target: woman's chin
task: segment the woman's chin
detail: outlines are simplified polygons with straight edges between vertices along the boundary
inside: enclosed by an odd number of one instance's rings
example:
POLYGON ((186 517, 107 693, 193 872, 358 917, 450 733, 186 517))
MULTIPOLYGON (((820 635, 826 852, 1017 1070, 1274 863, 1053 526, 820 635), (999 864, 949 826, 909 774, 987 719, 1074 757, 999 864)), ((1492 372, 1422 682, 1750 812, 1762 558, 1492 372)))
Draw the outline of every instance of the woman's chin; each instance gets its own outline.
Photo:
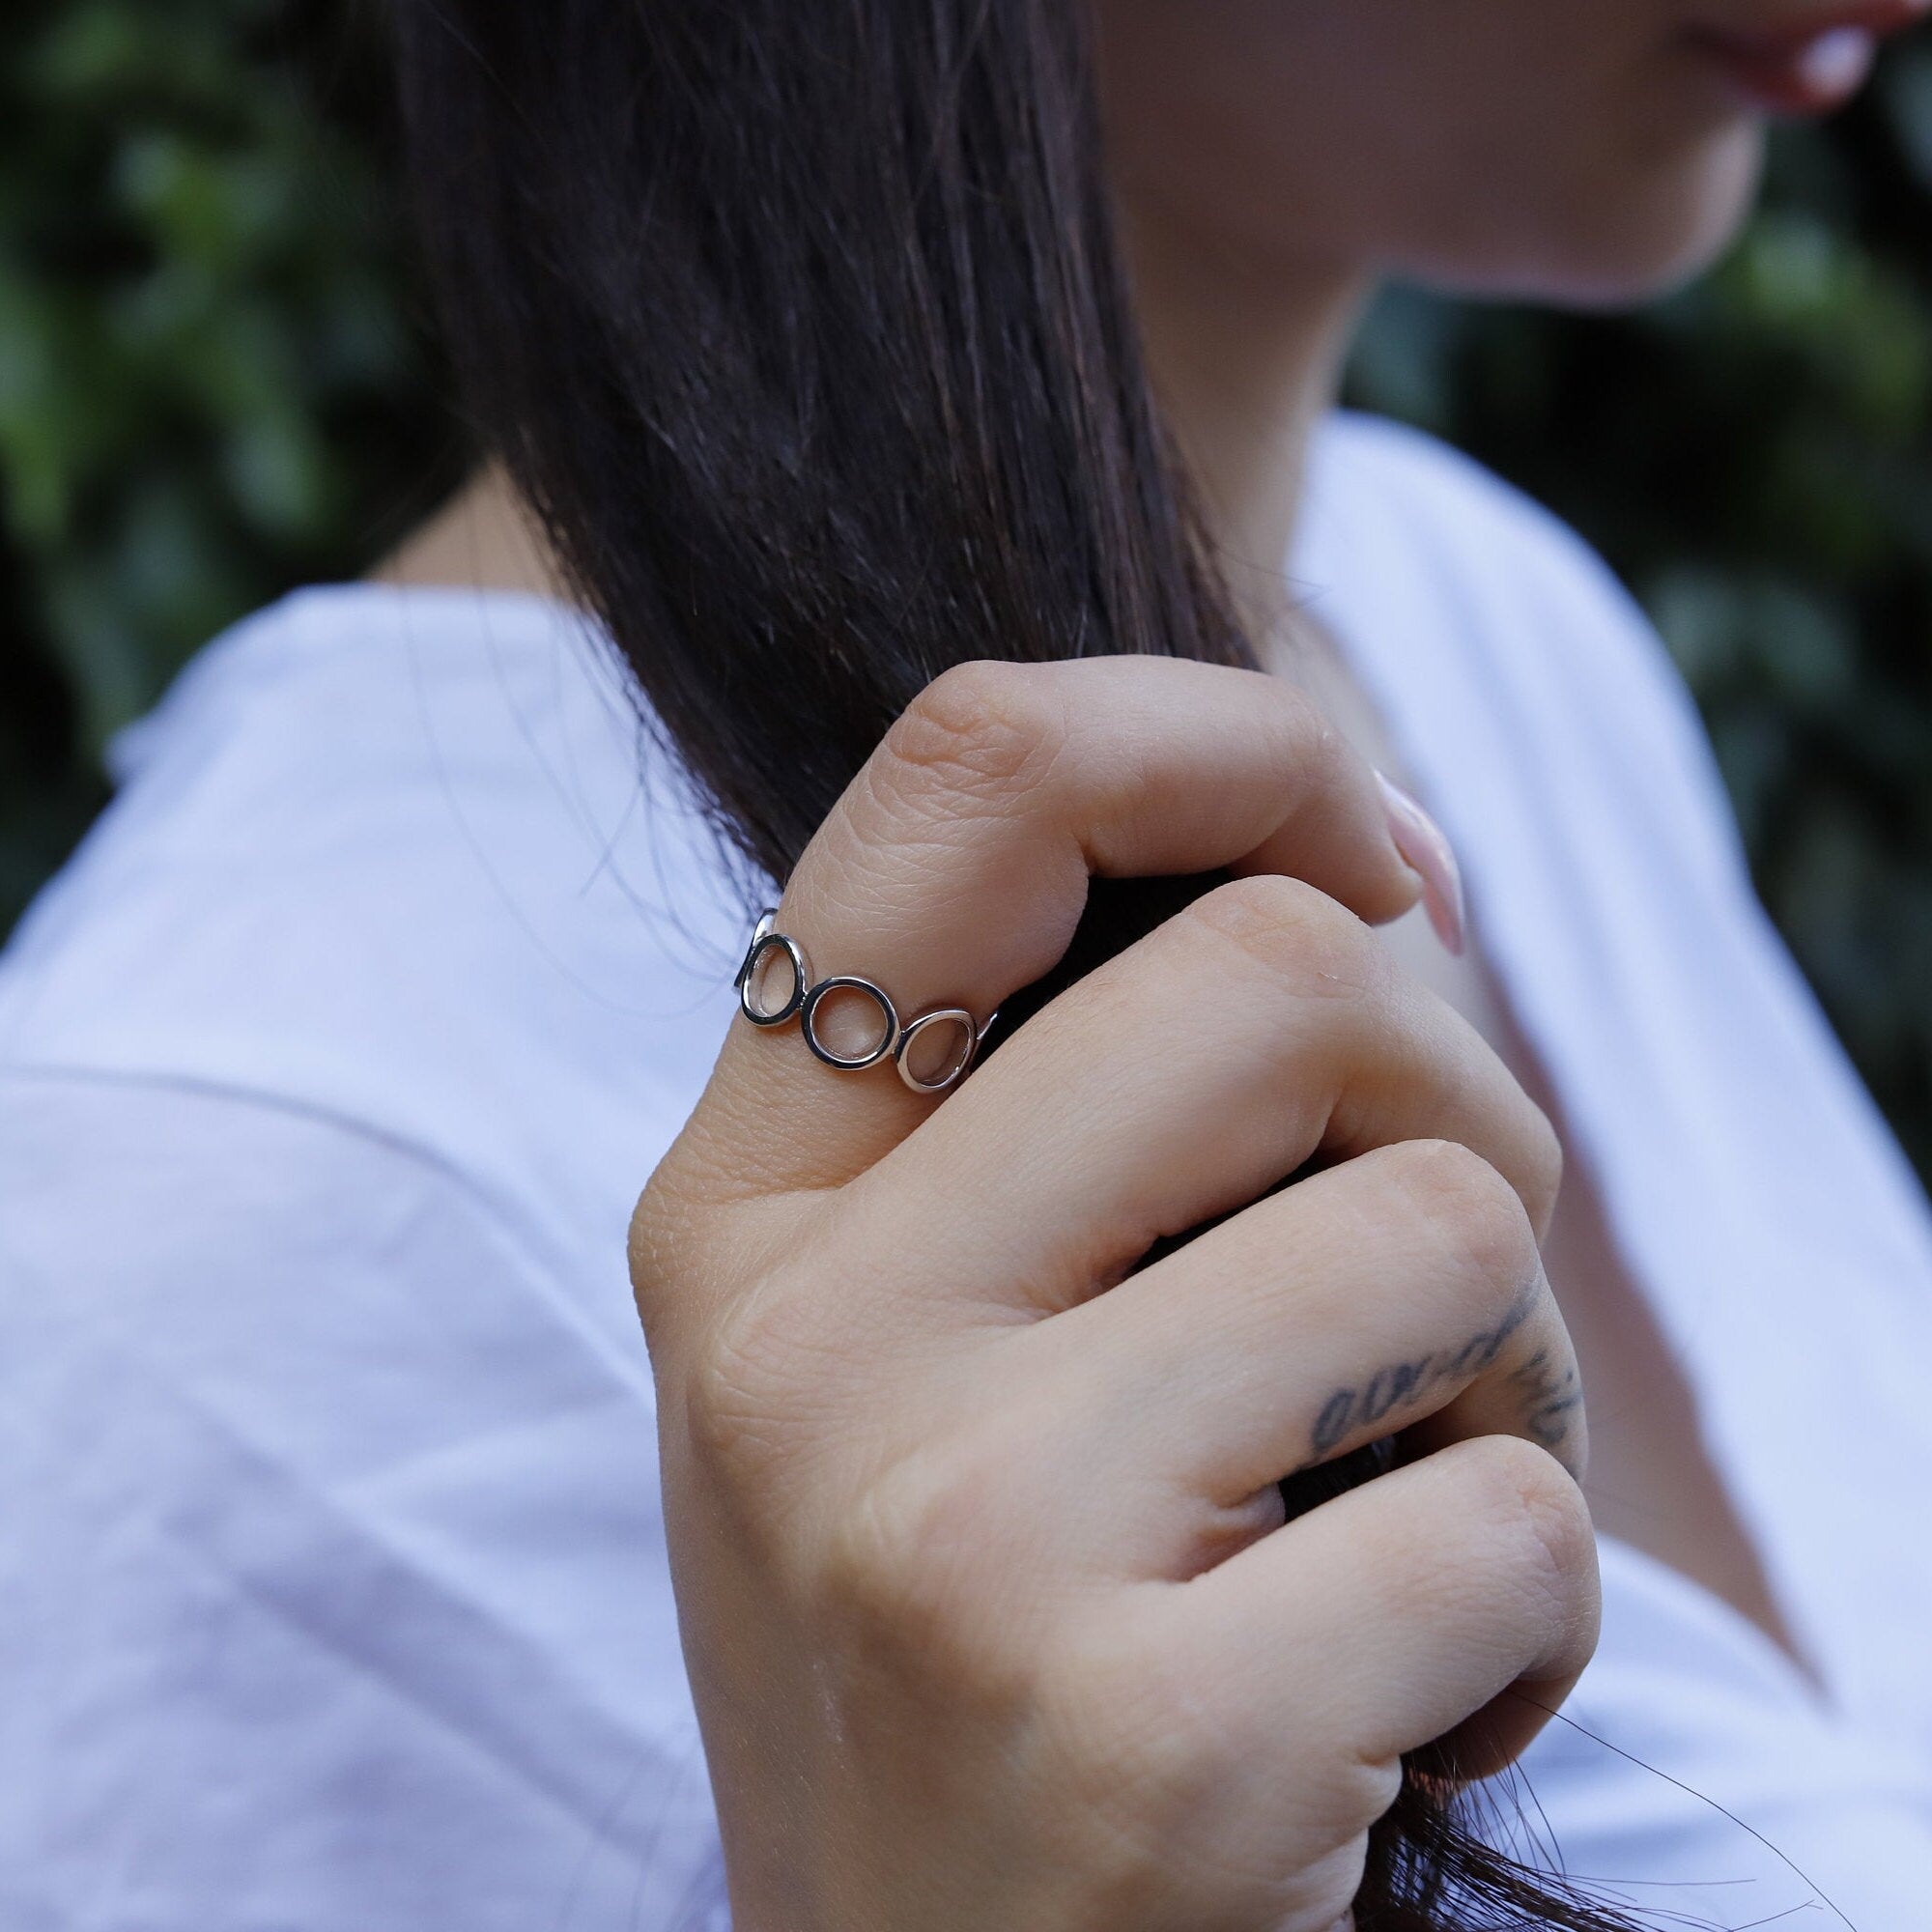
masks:
POLYGON ((1762 123, 1742 118, 1702 144, 1694 158, 1625 173, 1600 189, 1568 197, 1522 229, 1418 267, 1424 280, 1452 293, 1485 298, 1522 300, 1586 309, 1612 309, 1637 305, 1669 293, 1707 270, 1733 242, 1754 204, 1762 174, 1764 142, 1762 123))

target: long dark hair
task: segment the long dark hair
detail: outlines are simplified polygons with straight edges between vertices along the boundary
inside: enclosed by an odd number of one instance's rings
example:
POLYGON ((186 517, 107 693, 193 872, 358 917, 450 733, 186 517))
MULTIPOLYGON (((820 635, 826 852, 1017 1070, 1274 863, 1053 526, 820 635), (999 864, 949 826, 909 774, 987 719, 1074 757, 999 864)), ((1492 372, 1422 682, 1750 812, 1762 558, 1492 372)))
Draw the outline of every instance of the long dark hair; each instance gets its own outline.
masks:
MULTIPOLYGON (((417 190, 448 334, 477 424, 543 522, 574 590, 602 619, 723 831, 752 865, 780 881, 896 714, 935 675, 959 661, 1152 652, 1245 666, 1256 659, 1217 582, 1149 392, 1101 166, 1081 0, 399 0, 404 92, 417 190)), ((1355 1918, 1360 1932, 1546 1925, 1612 1932, 1621 1921, 1485 1846, 1463 1828, 1451 1787, 1415 1763, 1395 1810, 1377 1828, 1355 1918)), ((1097 888, 1074 949, 1039 998, 1141 933, 1201 887, 1181 880, 1097 888)))

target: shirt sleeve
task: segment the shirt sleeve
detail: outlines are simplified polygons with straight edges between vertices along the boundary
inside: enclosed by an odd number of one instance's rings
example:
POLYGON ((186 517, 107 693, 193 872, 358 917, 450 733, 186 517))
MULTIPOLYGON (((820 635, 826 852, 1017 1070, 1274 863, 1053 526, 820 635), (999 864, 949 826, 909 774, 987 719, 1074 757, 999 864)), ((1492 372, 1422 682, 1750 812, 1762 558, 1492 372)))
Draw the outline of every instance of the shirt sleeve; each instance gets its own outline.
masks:
POLYGON ((24 1929, 134 1925, 170 1932, 420 1932, 429 1925, 523 1932, 534 1925, 701 1926, 717 1913, 715 1828, 669 1606, 650 1407, 635 1372, 588 1336, 489 1201, 430 1155, 274 1100, 170 1081, 0 1074, 0 1921, 24 1929))

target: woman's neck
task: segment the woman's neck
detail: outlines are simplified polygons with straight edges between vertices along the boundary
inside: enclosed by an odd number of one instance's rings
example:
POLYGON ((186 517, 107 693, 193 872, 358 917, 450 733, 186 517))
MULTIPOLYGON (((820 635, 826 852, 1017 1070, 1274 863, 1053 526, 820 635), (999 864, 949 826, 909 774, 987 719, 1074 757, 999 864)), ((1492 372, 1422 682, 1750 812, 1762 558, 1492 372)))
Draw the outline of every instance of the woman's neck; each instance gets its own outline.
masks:
POLYGON ((501 466, 492 461, 478 469, 443 506, 419 526, 371 573, 376 581, 395 585, 471 588, 568 598, 546 544, 501 466))
POLYGON ((1258 636, 1273 631, 1283 615, 1283 574, 1302 497, 1306 452, 1312 429, 1335 399, 1346 354, 1370 286, 1370 277, 1345 266, 1310 264, 1257 272, 1210 237, 1152 214, 1128 212, 1123 230, 1151 379, 1163 414, 1193 483, 1199 507, 1242 616, 1258 636))

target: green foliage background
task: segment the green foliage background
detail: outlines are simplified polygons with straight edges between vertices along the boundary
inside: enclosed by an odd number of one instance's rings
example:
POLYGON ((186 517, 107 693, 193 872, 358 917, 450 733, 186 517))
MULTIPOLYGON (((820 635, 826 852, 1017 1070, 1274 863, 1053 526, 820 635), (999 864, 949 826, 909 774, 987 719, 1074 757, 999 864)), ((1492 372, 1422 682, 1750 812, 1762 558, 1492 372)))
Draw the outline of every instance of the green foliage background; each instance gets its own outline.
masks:
POLYGON ((193 648, 232 619, 298 582, 359 573, 456 472, 457 446, 405 266, 402 211, 393 182, 379 22, 334 0, 11 0, 0 43, 0 933, 103 800, 100 753, 111 731, 145 709, 193 648))
MULTIPOLYGON (((0 932, 102 802, 101 749, 201 640, 294 582, 359 573, 456 475, 462 451, 407 260, 377 22, 321 0, 14 0, 0 63, 0 932)), ((1922 1171, 1932 1172, 1932 39, 1895 49, 1877 89, 1831 128, 1780 134, 1765 209, 1715 276, 1636 318, 1564 318, 1396 295, 1379 309, 1350 378, 1355 398, 1445 434, 1551 503, 1603 548, 1655 614, 1703 705, 1770 907, 1922 1171)))

